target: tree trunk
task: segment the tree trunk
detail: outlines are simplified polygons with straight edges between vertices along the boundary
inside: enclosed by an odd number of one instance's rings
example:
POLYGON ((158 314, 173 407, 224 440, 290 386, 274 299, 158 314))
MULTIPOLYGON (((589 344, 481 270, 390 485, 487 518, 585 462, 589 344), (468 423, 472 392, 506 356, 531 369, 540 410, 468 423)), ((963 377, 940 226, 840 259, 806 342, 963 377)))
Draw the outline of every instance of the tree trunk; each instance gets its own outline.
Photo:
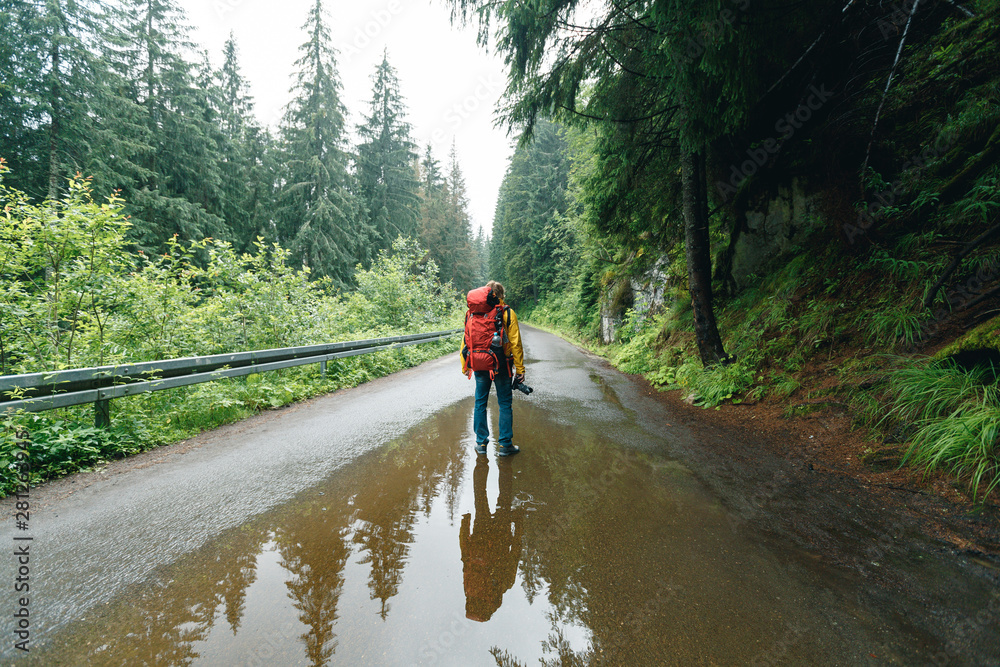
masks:
POLYGON ((697 344, 703 365, 709 367, 727 359, 714 316, 713 306, 712 279, 705 162, 703 150, 695 152, 682 150, 681 160, 682 164, 683 208, 685 227, 686 260, 688 269, 689 289, 691 295, 697 344))
POLYGON ((52 36, 53 41, 50 50, 51 67, 49 95, 51 120, 49 135, 49 173, 47 198, 53 200, 58 197, 60 189, 60 163, 58 150, 59 144, 61 106, 59 89, 61 61, 59 47, 59 34, 57 33, 52 36))

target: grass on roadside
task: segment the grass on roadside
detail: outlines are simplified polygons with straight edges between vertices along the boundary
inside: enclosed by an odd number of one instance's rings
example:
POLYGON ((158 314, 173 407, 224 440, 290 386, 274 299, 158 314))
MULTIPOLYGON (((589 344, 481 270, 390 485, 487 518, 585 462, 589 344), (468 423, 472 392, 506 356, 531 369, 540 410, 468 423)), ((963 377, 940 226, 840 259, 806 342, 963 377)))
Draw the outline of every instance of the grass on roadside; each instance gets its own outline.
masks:
POLYGON ((1000 482, 1000 388, 997 383, 997 368, 982 365, 966 370, 951 359, 904 359, 890 372, 889 389, 890 409, 882 421, 883 430, 893 429, 904 434, 909 444, 901 462, 921 466, 925 471, 944 470, 968 481, 974 497, 988 495, 1000 482))

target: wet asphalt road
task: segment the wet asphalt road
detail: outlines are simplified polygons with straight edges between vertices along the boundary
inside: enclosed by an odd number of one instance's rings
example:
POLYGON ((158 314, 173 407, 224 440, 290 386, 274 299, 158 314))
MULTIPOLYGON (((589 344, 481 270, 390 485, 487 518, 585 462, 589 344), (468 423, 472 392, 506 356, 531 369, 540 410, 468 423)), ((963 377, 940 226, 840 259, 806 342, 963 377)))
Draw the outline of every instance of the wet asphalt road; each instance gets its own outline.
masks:
MULTIPOLYGON (((521 665, 574 659, 576 664, 916 664, 938 647, 891 611, 872 609, 860 601, 858 576, 756 533, 743 512, 669 454, 696 445, 694 433, 674 423, 626 377, 553 336, 526 327, 527 378, 536 391, 529 398, 515 393, 515 440, 523 452, 512 458, 475 457, 471 432, 473 383, 459 373, 457 355, 205 434, 185 444, 150 453, 120 474, 92 474, 32 490, 32 664, 521 665)), ((0 648, 5 663, 25 660, 6 641, 0 648)), ((12 544, 12 524, 0 527, 2 544, 12 544)), ((5 613, 4 634, 12 637, 12 619, 5 613)))

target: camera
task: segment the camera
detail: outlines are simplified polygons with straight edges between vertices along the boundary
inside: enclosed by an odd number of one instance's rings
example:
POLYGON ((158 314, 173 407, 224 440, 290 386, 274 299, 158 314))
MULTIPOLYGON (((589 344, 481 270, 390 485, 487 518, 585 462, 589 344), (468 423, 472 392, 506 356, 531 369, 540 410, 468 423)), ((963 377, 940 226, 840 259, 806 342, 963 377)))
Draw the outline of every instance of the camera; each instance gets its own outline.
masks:
POLYGON ((517 390, 521 392, 526 395, 530 395, 533 391, 533 388, 529 386, 515 378, 512 385, 512 389, 517 390))

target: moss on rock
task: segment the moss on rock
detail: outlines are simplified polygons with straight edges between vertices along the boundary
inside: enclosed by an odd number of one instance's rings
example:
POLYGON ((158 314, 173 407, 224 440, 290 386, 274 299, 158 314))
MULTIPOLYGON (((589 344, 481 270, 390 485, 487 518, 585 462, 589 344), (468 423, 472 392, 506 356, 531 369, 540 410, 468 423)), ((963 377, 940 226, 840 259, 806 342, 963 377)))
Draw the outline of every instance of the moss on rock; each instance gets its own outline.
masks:
POLYGON ((996 316, 971 330, 957 339, 933 356, 938 359, 953 357, 962 353, 968 353, 976 351, 987 351, 1000 352, 1000 316, 996 316))

